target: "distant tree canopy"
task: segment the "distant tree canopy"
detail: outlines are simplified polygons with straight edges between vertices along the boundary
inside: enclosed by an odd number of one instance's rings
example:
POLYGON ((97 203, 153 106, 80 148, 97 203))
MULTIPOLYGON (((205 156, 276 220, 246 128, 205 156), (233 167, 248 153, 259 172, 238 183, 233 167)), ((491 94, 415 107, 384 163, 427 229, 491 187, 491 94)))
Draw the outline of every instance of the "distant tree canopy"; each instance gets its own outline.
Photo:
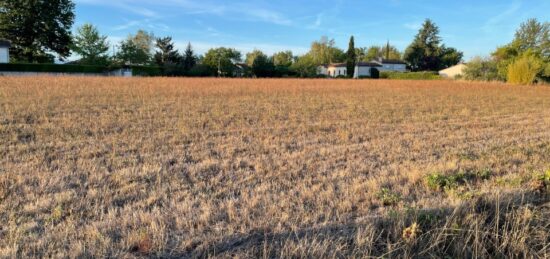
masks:
POLYGON ((313 60, 316 65, 327 64, 340 62, 344 62, 346 58, 346 55, 343 50, 339 49, 340 48, 335 47, 335 43, 334 39, 329 39, 324 35, 319 41, 315 41, 311 44, 311 48, 308 53, 313 60))
POLYGON ((158 65, 166 76, 176 76, 184 74, 184 70, 182 62, 183 60, 182 56, 180 55, 173 42, 171 37, 165 37, 161 38, 157 38, 155 42, 155 46, 156 50, 154 56, 155 63, 158 65))
POLYGON ((311 53, 309 53, 302 56, 298 57, 296 61, 292 64, 291 69, 296 72, 296 75, 300 77, 313 77, 317 75, 317 65, 311 53))
POLYGON ((357 61, 368 62, 379 58, 390 59, 394 59, 399 60, 402 58, 402 54, 396 47, 391 45, 388 43, 387 45, 382 47, 378 46, 372 46, 368 48, 360 48, 356 49, 357 57, 357 61))
POLYGON ((193 67, 197 64, 198 58, 194 52, 190 42, 188 44, 182 58, 183 60, 183 68, 185 72, 185 73, 189 73, 193 67))
POLYGON ((532 69, 536 69, 535 73, 536 75, 533 81, 537 78, 546 81, 550 81, 550 23, 546 22, 542 23, 535 19, 530 19, 520 25, 519 29, 516 31, 514 39, 511 43, 498 48, 492 55, 497 64, 499 76, 502 79, 507 79, 509 76, 508 69, 515 62, 519 60, 524 63, 540 63, 540 65, 533 66, 532 69))
POLYGON ((152 33, 148 33, 140 29, 135 35, 129 35, 126 40, 122 41, 119 47, 119 51, 116 55, 116 60, 123 63, 128 63, 134 65, 146 65, 151 63, 151 54, 154 44, 155 37, 152 33))
POLYGON ((496 80, 507 81, 511 83, 524 84, 531 84, 538 81, 543 81, 550 82, 550 23, 546 22, 542 23, 535 19, 530 19, 520 25, 512 42, 503 46, 499 47, 493 52, 491 57, 483 59, 475 58, 469 62, 465 72, 465 78, 471 80, 496 80))
POLYGON ((104 65, 108 63, 108 59, 109 43, 107 40, 107 36, 102 36, 96 27, 90 24, 85 24, 78 28, 77 27, 77 32, 74 38, 71 48, 72 51, 81 56, 80 63, 88 65, 104 65))
POLYGON ((232 76, 234 72, 235 68, 234 64, 241 61, 241 52, 235 50, 237 49, 220 47, 221 48, 215 48, 208 50, 203 59, 202 62, 208 69, 210 74, 220 76, 232 76))
POLYGON ((70 30, 75 18, 74 11, 75 4, 70 0, 0 0, 0 38, 4 38, 10 40, 12 44, 10 52, 14 60, 21 61, 25 61, 30 63, 39 62, 54 62, 54 56, 50 52, 56 53, 60 59, 64 59, 70 55, 70 48, 72 41, 71 32, 70 30))
POLYGON ((292 65, 294 58, 292 51, 282 51, 274 54, 272 59, 275 66, 284 66, 289 67, 292 65))
MULTIPOLYGON (((254 57, 254 59, 253 59, 251 68, 253 73, 256 77, 271 77, 275 75, 275 67, 272 61, 268 56, 261 52, 257 52, 253 55, 254 57)), ((248 59, 248 54, 247 57, 248 59)))
POLYGON ((404 58, 409 64, 413 71, 425 71, 423 70, 435 71, 443 69, 459 63, 463 57, 463 53, 453 48, 448 48, 441 44, 441 39, 439 35, 439 28, 431 20, 427 19, 424 23, 413 41, 405 51, 404 58))

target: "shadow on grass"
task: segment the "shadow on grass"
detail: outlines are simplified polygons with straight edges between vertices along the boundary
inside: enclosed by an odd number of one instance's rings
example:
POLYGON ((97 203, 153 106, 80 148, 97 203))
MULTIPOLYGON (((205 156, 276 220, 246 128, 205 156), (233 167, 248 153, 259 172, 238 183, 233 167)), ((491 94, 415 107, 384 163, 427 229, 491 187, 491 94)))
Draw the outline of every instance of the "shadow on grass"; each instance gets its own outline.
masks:
POLYGON ((213 242, 201 243, 180 254, 172 254, 163 256, 200 258, 211 257, 243 257, 247 258, 264 257, 400 257, 519 257, 544 258, 550 253, 550 194, 521 193, 513 194, 488 195, 469 200, 456 207, 443 206, 434 209, 424 210, 406 209, 389 213, 384 216, 363 219, 356 223, 341 224, 302 229, 281 233, 274 233, 267 231, 257 231, 246 234, 227 236, 213 242), (417 229, 409 228, 414 224, 418 225, 417 229))

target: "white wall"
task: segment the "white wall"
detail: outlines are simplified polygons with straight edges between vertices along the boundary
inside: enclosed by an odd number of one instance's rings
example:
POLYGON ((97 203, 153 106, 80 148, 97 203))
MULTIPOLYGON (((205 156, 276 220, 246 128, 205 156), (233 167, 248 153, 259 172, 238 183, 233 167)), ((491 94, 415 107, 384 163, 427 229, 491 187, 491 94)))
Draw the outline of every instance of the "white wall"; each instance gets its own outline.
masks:
POLYGON ((0 63, 9 63, 9 52, 8 48, 0 48, 0 63))
POLYGON ((330 75, 332 77, 342 76, 346 76, 347 74, 347 68, 345 67, 329 67, 327 70, 328 75, 330 75))
MULTIPOLYGON (((357 78, 363 76, 370 76, 370 71, 371 67, 365 66, 356 66, 355 68, 354 77, 357 78)), ((379 69, 378 67, 377 69, 379 69)))

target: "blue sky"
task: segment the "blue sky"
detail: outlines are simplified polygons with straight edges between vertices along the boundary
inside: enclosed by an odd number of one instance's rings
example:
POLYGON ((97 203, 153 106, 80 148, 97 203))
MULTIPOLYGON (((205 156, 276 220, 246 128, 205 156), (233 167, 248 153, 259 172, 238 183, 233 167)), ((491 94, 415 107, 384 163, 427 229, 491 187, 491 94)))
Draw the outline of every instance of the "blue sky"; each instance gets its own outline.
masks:
POLYGON ((550 0, 513 0, 509 1, 495 0, 430 1, 426 0, 380 0, 376 1, 358 0, 274 0, 270 1, 258 0, 199 0, 76 0, 76 27, 88 22, 98 26, 102 33, 109 36, 111 43, 117 43, 129 34, 141 29, 153 32, 156 36, 172 36, 180 49, 184 48, 187 42, 191 42, 197 52, 203 53, 210 48, 220 46, 233 47, 245 53, 256 48, 268 53, 290 49, 296 54, 301 54, 307 51, 311 42, 325 35, 336 40, 338 46, 345 49, 351 34, 355 36, 357 48, 384 44, 388 40, 402 51, 410 43, 425 18, 430 18, 439 26, 444 43, 448 46, 455 47, 464 52, 467 59, 477 55, 487 55, 498 46, 510 42, 518 25, 529 18, 537 18, 542 21, 550 20, 550 0))

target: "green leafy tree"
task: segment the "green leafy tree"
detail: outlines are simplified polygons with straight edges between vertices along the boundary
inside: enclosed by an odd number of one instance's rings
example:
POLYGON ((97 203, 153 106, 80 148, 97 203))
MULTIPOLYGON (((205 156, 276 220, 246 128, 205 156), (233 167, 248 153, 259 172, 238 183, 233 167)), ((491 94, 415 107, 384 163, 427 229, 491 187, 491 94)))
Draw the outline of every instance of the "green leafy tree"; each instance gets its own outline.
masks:
POLYGON ((292 51, 283 51, 275 53, 272 57, 272 60, 275 67, 275 71, 274 76, 280 77, 284 77, 289 76, 293 74, 291 67, 294 61, 294 57, 292 51))
POLYGON ((490 58, 475 57, 467 63, 467 66, 463 69, 464 79, 469 80, 492 81, 501 80, 498 73, 497 62, 490 58))
POLYGON ((256 54, 251 66, 253 74, 257 77, 271 77, 273 76, 275 71, 275 67, 271 59, 266 55, 260 52, 256 54))
POLYGON ((234 64, 241 61, 241 53, 235 49, 231 48, 219 47, 221 48, 215 48, 208 50, 203 59, 202 64, 206 65, 209 69, 211 75, 226 76, 233 76, 235 70, 235 66, 234 64))
POLYGON ((454 48, 448 48, 443 45, 441 48, 440 65, 440 69, 447 68, 455 65, 461 62, 463 58, 463 53, 454 48))
POLYGON ((462 57, 462 53, 453 48, 447 48, 441 44, 441 39, 439 35, 439 27, 429 19, 427 19, 415 37, 413 41, 405 51, 404 58, 409 64, 413 71, 418 71, 425 70, 436 71, 455 65, 461 61, 462 57))
POLYGON ((186 70, 186 73, 191 71, 192 68, 196 66, 198 59, 192 48, 191 42, 190 44, 189 42, 184 53, 183 58, 183 67, 185 72, 186 70))
POLYGON ((335 42, 333 39, 329 40, 325 35, 319 41, 315 41, 311 44, 311 48, 308 53, 313 60, 315 64, 319 65, 323 64, 327 64, 339 62, 344 62, 346 58, 346 53, 342 50, 336 47, 335 46, 335 42))
POLYGON ((381 52, 381 48, 378 46, 372 46, 368 48, 366 54, 363 59, 362 61, 367 62, 371 61, 378 58, 379 57, 381 52))
POLYGON ((154 57, 156 64, 160 66, 181 64, 182 58, 178 51, 175 47, 171 37, 165 37, 163 38, 157 38, 155 45, 157 50, 156 51, 154 57))
POLYGON ((298 57, 296 61, 292 64, 291 69, 300 77, 313 77, 317 75, 317 65, 312 55, 308 53, 302 56, 298 57))
POLYGON ((81 56, 80 63, 90 65, 103 65, 107 64, 108 60, 109 43, 107 40, 107 36, 101 36, 97 28, 91 24, 85 24, 78 28, 75 36, 73 40, 73 44, 71 48, 75 53, 81 56))
POLYGON ((355 37, 351 36, 349 43, 346 60, 346 64, 348 77, 353 77, 354 73, 355 67, 357 60, 355 48, 354 38, 355 37))
POLYGON ((402 53, 394 46, 390 45, 389 41, 385 46, 380 49, 381 55, 382 56, 386 59, 401 60, 402 56, 402 53))
POLYGON ((288 50, 290 51, 283 51, 275 53, 272 58, 275 66, 284 66, 289 67, 292 65, 294 57, 292 51, 288 50))
POLYGON ((12 45, 10 50, 11 56, 18 61, 25 61, 30 63, 39 62, 54 62, 54 55, 48 54, 52 52, 57 54, 58 58, 62 60, 70 55, 70 47, 72 43, 71 28, 74 21, 74 3, 70 0, 0 0, 0 38, 4 38, 11 41, 12 45))
POLYGON ((121 42, 119 47, 120 49, 115 58, 120 62, 127 64, 128 63, 134 65, 146 65, 151 63, 151 54, 153 47, 155 37, 152 33, 148 33, 140 29, 135 35, 129 35, 127 39, 121 42))
POLYGON ((413 43, 409 46, 405 52, 405 60, 408 61, 413 70, 436 70, 440 67, 438 63, 441 52, 440 46, 441 40, 439 33, 439 27, 432 22, 431 20, 427 19, 413 41, 413 43))
POLYGON ((262 51, 255 49, 253 51, 246 54, 245 63, 250 67, 252 67, 254 61, 258 56, 265 55, 262 51))
POLYGON ((163 38, 157 38, 155 43, 156 51, 154 57, 155 62, 163 71, 164 75, 170 76, 174 76, 183 75, 184 72, 182 64, 182 57, 178 51, 175 47, 171 37, 165 37, 163 38))
POLYGON ((550 23, 546 22, 542 23, 535 19, 530 19, 521 24, 515 35, 514 40, 509 44, 499 47, 492 55, 497 62, 498 73, 500 78, 510 78, 509 68, 515 63, 515 71, 511 74, 516 74, 520 67, 524 67, 528 64, 534 63, 528 59, 538 59, 542 63, 537 73, 537 77, 546 81, 550 81, 550 73, 547 73, 550 62, 550 23), (518 59, 524 59, 518 63, 518 59))

